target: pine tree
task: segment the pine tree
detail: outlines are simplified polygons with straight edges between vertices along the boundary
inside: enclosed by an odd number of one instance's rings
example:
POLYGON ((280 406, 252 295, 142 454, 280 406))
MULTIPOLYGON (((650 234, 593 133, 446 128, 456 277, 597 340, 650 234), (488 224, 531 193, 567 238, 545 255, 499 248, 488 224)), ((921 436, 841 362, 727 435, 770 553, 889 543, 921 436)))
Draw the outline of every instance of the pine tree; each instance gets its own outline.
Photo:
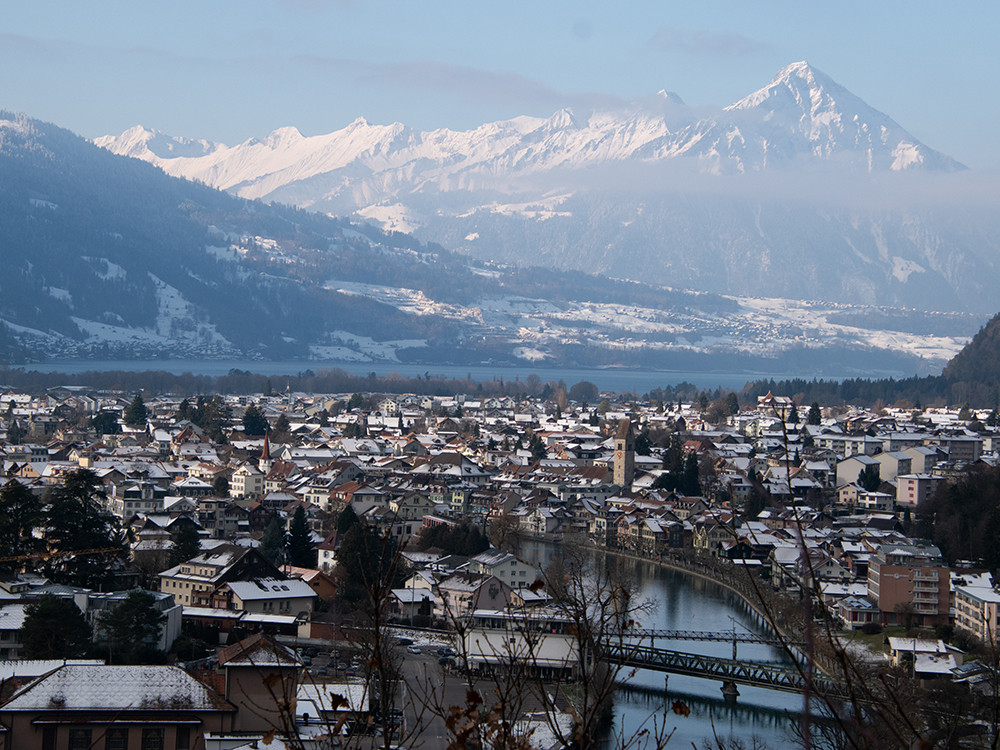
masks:
POLYGON ((70 599, 63 599, 50 594, 46 594, 25 606, 25 616, 20 635, 24 657, 31 659, 56 659, 77 658, 85 655, 89 651, 91 644, 91 628, 80 609, 70 599))
MULTIPOLYGON (((42 543, 32 533, 42 520, 43 516, 41 503, 38 497, 29 489, 16 480, 11 480, 0 489, 0 556, 20 556, 33 551, 42 543)), ((12 563, 11 567, 19 567, 12 563)))
POLYGON ((245 435, 252 437, 259 437, 264 435, 267 431, 269 427, 267 420, 262 411, 256 404, 251 404, 245 409, 242 421, 245 435))
POLYGON ((106 583, 112 571, 112 561, 126 556, 125 536, 119 525, 117 518, 103 510, 104 492, 103 486, 93 471, 82 469, 69 474, 62 485, 49 494, 49 505, 46 521, 48 528, 46 538, 51 549, 59 554, 47 562, 45 567, 46 575, 56 582, 99 589, 106 583), (73 555, 74 551, 86 551, 86 553, 73 555))
POLYGON ((125 424, 131 427, 141 427, 147 424, 148 416, 148 411, 141 394, 136 394, 132 401, 123 413, 123 417, 125 424))
POLYGON ((816 426, 820 425, 822 418, 821 410, 818 402, 813 402, 808 412, 807 419, 807 424, 810 425, 816 426))
POLYGON ((149 591, 135 590, 130 592, 122 602, 112 609, 101 613, 98 617, 99 634, 108 651, 110 663, 123 664, 134 664, 149 661, 158 651, 156 645, 159 639, 161 625, 167 617, 155 607, 155 597, 149 591))
POLYGON ((275 513, 271 517, 262 536, 259 551, 267 560, 277 565, 284 561, 286 546, 286 537, 284 525, 279 515, 275 513))
POLYGON ((349 503, 340 513, 337 519, 337 523, 336 528, 339 534, 346 534, 352 527, 360 522, 358 517, 352 506, 349 503))
POLYGON ((684 465, 680 483, 678 487, 678 491, 685 496, 698 496, 702 493, 699 478, 699 470, 697 454, 692 451, 688 453, 684 461, 684 465))
POLYGON ((201 551, 201 539, 196 526, 192 523, 181 523, 179 529, 173 537, 173 547, 170 558, 171 565, 176 565, 196 557, 201 551))
POLYGON ((315 568, 317 560, 317 552, 306 519, 305 508, 301 505, 295 509, 289 531, 287 544, 288 562, 292 565, 298 567, 315 568))
POLYGON ((285 414, 281 413, 276 420, 274 429, 276 434, 286 436, 290 430, 290 424, 285 414))

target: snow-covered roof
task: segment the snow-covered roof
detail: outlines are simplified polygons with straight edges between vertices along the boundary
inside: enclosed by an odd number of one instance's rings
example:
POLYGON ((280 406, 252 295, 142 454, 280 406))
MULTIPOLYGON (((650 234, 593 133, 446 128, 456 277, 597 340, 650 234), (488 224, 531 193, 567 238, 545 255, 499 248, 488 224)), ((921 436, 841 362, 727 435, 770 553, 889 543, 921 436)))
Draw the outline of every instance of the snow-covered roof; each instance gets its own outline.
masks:
POLYGON ((51 710, 56 707, 66 711, 91 711, 98 710, 119 711, 126 709, 150 711, 163 710, 234 710, 220 696, 179 668, 171 666, 118 666, 66 665, 41 677, 18 692, 4 706, 5 711, 24 711, 51 710))
POLYGON ((259 579, 251 581, 232 581, 226 584, 238 598, 244 601, 270 600, 296 598, 312 598, 316 596, 315 591, 305 582, 300 579, 279 580, 275 579, 259 579))

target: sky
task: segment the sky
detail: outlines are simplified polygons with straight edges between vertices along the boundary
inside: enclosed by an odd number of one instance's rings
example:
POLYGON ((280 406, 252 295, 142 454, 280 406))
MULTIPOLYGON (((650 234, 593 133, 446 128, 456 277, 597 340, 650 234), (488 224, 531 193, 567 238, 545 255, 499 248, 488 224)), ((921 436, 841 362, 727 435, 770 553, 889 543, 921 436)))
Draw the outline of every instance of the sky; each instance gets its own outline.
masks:
POLYGON ((120 1, 38 0, 0 4, 0 108, 22 112, 90 137, 118 133, 138 124, 173 135, 235 144, 289 125, 309 136, 340 129, 360 116, 377 125, 398 121, 417 129, 462 129, 523 114, 546 117, 565 106, 584 112, 669 90, 695 107, 721 108, 766 85, 788 63, 805 60, 896 121, 919 140, 975 169, 1000 169, 1000 61, 995 38, 1000 28, 1000 4, 993 1, 828 2, 719 0, 669 1, 509 0, 499 3, 404 0, 134 0, 120 1))

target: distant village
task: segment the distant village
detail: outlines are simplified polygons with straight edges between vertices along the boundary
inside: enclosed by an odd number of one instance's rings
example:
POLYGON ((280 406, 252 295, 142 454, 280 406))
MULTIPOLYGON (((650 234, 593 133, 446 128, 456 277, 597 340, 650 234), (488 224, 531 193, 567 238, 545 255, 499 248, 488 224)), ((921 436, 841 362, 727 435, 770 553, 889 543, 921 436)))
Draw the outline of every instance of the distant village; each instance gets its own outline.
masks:
MULTIPOLYGON (((629 400, 584 384, 548 398, 276 393, 194 399, 101 392, 81 386, 51 388, 45 394, 0 393, 4 484, 29 490, 41 502, 81 469, 93 473, 102 508, 123 529, 126 548, 97 588, 55 582, 45 576, 46 538, 25 554, 7 548, 0 564, 0 677, 6 680, 0 713, 2 732, 46 733, 58 750, 96 717, 140 711, 114 695, 73 702, 100 663, 87 659, 38 666, 22 636, 27 610, 44 595, 73 600, 98 638, 107 616, 136 589, 147 590, 161 616, 155 645, 166 654, 179 638, 196 636, 214 647, 208 659, 174 666, 119 666, 115 679, 146 696, 146 711, 180 691, 190 702, 169 709, 149 747, 250 747, 219 738, 265 731, 266 720, 240 703, 253 693, 243 672, 264 643, 324 643, 344 638, 344 624, 334 606, 345 513, 393 542, 407 562, 407 578, 391 591, 390 616, 403 625, 446 626, 449 616, 544 604, 545 594, 532 586, 539 572, 518 555, 525 543, 574 541, 648 559, 750 570, 773 591, 799 594, 805 587, 843 630, 945 627, 987 643, 996 634, 1000 596, 981 560, 948 561, 934 543, 910 535, 919 506, 951 478, 975 465, 1000 462, 993 414, 946 408, 868 410, 795 403, 789 396, 771 394, 741 405, 733 393, 715 403, 629 400), (474 555, 418 543, 433 530, 475 529, 486 541, 474 555), (267 538, 277 524, 288 540, 305 521, 305 556, 267 538), (185 738, 196 723, 201 744, 185 738), (198 721, 184 725, 180 717, 195 712, 198 721), (212 425, 203 418, 209 406, 216 412, 212 425), (176 553, 192 540, 189 558, 176 553)), ((928 678, 961 676, 962 654, 939 640, 893 643, 894 658, 909 649, 915 672, 928 678)), ((334 656, 313 678, 348 680, 364 666, 334 656)), ((274 669, 303 669, 302 651, 273 661, 274 669)), ((139 714, 121 737, 141 736, 139 714)))

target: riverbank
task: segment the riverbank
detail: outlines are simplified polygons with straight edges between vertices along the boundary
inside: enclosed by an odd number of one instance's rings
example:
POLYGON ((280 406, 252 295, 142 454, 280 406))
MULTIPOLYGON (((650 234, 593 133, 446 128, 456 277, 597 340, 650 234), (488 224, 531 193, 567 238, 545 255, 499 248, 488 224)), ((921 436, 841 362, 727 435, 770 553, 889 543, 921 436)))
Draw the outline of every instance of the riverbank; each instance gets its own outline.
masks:
POLYGON ((748 569, 731 563, 725 563, 706 555, 686 555, 681 551, 671 551, 670 555, 644 556, 622 550, 606 548, 587 540, 581 544, 595 551, 645 563, 654 563, 660 567, 702 579, 730 591, 740 599, 754 616, 758 626, 768 630, 783 643, 786 654, 798 664, 811 663, 828 678, 835 679, 838 672, 837 646, 832 631, 825 630, 826 638, 817 638, 810 630, 817 626, 807 618, 803 601, 775 592, 763 581, 755 580, 748 569), (829 653, 817 646, 829 642, 829 653))

